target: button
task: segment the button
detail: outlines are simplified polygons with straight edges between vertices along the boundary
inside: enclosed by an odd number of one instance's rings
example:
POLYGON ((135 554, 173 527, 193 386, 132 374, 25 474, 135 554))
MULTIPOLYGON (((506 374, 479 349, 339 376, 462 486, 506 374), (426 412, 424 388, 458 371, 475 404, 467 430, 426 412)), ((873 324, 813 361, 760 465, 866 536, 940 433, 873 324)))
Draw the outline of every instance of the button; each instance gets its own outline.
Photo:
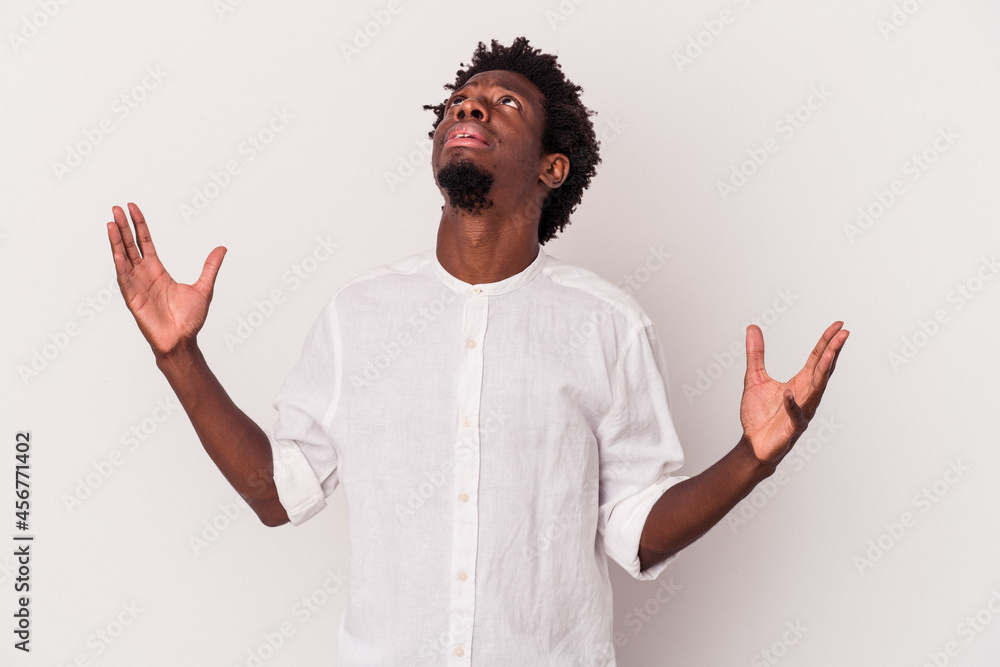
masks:
POLYGON ((481 293, 482 291, 480 287, 476 286, 471 289, 472 293, 477 295, 481 293))
POLYGON ((461 493, 458 497, 461 502, 465 503, 469 501, 469 495, 465 493, 461 493))
POLYGON ((467 580, 468 578, 467 574, 463 571, 458 572, 458 579, 463 582, 467 580))
POLYGON ((464 654, 464 650, 460 647, 456 647, 454 650, 454 654, 458 657, 462 657, 464 654))
POLYGON ((472 339, 468 339, 466 344, 468 348, 473 349, 476 347, 476 341, 472 339))
POLYGON ((462 425, 466 427, 472 426, 471 425, 471 420, 469 417, 465 417, 462 421, 462 425))

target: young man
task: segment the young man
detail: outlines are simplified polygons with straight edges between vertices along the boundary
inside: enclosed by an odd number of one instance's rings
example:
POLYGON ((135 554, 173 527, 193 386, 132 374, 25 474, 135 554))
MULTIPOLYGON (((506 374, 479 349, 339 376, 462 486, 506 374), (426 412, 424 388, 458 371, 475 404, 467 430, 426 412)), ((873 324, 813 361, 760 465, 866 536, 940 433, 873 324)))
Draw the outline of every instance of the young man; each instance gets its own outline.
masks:
POLYGON ((225 249, 215 248, 194 285, 176 284, 161 266, 140 209, 129 204, 135 241, 124 212, 116 206, 108 231, 122 294, 212 459, 267 526, 303 522, 315 514, 338 485, 347 493, 352 546, 349 597, 338 635, 341 665, 614 665, 608 555, 638 579, 654 579, 677 552, 701 536, 774 470, 813 416, 848 334, 839 321, 825 331, 802 370, 786 384, 768 378, 763 366, 763 334, 753 325, 747 330, 747 371, 741 409, 744 437, 721 461, 692 478, 671 475, 684 461, 667 406, 662 353, 651 322, 634 300, 596 275, 549 257, 539 247, 563 229, 599 163, 596 138, 578 87, 566 80, 554 56, 541 54, 520 37, 509 47, 479 44, 469 67, 459 72, 450 97, 435 110, 432 165, 444 202, 435 249, 369 272, 342 287, 323 310, 275 402, 279 418, 268 435, 236 407, 213 375, 196 345, 225 249))

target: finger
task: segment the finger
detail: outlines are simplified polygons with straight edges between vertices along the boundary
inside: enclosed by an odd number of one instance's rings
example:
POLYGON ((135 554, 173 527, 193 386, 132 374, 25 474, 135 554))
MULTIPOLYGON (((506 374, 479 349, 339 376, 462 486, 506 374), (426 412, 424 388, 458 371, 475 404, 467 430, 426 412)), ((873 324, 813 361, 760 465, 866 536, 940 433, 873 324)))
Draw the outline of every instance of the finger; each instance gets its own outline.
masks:
POLYGON ((126 257, 125 250, 117 225, 113 221, 106 224, 115 266, 117 279, 123 295, 130 293, 132 286, 131 279, 128 273, 131 266, 126 257))
POLYGON ((835 369, 836 363, 840 353, 848 337, 850 332, 846 330, 840 330, 828 346, 815 370, 813 380, 814 385, 820 384, 824 387, 835 369))
POLYGON ((210 300, 214 291, 214 287, 217 275, 227 250, 224 246, 219 246, 210 253, 206 260, 201 274, 198 280, 193 287, 210 300))
POLYGON ((814 375, 810 380, 810 390, 802 402, 802 408, 807 418, 811 419, 818 407, 834 369, 841 350, 849 335, 849 331, 841 330, 830 343, 814 371, 814 375))
POLYGON ((136 232, 136 240, 139 251, 143 257, 151 256, 155 258, 156 252, 146 222, 143 215, 138 206, 133 203, 127 203, 136 232))
POLYGON ((125 247, 118 227, 115 222, 108 222, 106 226, 113 256, 117 254, 122 256, 126 267, 130 266, 127 260, 125 247))
POLYGON ((833 339, 843 326, 843 322, 837 321, 830 325, 824 332, 810 354, 805 365, 808 372, 813 373, 833 339))
POLYGON ((755 325, 748 325, 746 332, 746 344, 747 366, 745 377, 745 386, 751 386, 770 379, 765 370, 764 363, 764 346, 763 335, 759 327, 755 325))
POLYGON ((141 258, 140 252, 135 243, 133 237, 125 212, 121 207, 115 206, 112 209, 114 218, 120 237, 123 241, 126 258, 133 264, 136 264, 141 258))

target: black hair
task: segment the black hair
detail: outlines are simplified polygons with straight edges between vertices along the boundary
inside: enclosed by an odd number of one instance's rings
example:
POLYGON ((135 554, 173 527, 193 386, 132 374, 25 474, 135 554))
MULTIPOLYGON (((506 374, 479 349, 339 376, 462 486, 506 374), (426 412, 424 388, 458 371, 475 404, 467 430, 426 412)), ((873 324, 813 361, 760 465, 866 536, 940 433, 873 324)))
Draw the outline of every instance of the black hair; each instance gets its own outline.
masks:
MULTIPOLYGON (((508 48, 492 40, 489 51, 483 42, 479 43, 468 66, 463 63, 453 84, 445 84, 445 88, 452 91, 462 88, 472 76, 485 71, 504 70, 519 73, 533 83, 544 95, 544 124, 542 140, 542 153, 563 153, 570 161, 569 175, 563 183, 549 193, 542 207, 538 233, 540 245, 552 239, 569 223, 569 216, 576 208, 596 171, 596 165, 600 163, 599 145, 590 117, 595 113, 584 105, 579 96, 583 89, 566 79, 555 56, 532 48, 525 37, 517 37, 508 48)), ((446 113, 446 101, 437 105, 426 105, 422 108, 434 111, 437 117, 429 134, 431 138, 446 113)))

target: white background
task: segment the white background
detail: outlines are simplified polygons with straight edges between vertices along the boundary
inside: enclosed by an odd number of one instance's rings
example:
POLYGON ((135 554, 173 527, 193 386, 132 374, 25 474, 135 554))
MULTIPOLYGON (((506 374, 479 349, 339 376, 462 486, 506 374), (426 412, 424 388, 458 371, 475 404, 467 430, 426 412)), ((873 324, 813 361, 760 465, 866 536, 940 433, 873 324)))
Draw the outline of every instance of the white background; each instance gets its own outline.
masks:
POLYGON ((478 41, 524 35, 559 60, 596 115, 604 160, 571 225, 545 251, 617 282, 628 276, 664 340, 674 416, 693 475, 719 458, 738 441, 744 326, 754 317, 764 325, 768 370, 782 381, 798 370, 824 327, 841 318, 852 333, 819 413, 781 472, 666 570, 659 583, 635 581, 612 565, 620 665, 760 665, 996 665, 1000 659, 997 370, 1000 137, 1000 9, 995 2, 607 2, 444 2, 350 3, 244 1, 228 12, 209 0, 166 3, 6 1, 0 11, 0 278, 3 284, 0 515, 0 663, 38 665, 254 665, 332 665, 345 590, 327 578, 347 573, 349 549, 343 493, 334 493, 328 509, 302 527, 263 528, 213 466, 182 412, 170 407, 172 395, 116 289, 105 229, 112 205, 141 205, 164 263, 176 279, 190 283, 213 246, 229 247, 200 344, 236 403, 266 428, 274 418, 271 402, 311 323, 335 288, 363 270, 432 247, 441 201, 420 147, 433 118, 421 105, 438 102, 478 41), (13 650, 14 436, 32 431, 31 655, 13 650), (319 237, 339 246, 324 262, 313 260, 319 237), (651 247, 671 254, 663 268, 646 270, 651 247), (265 641, 283 626, 294 631, 272 652, 265 641), (241 318, 259 324, 234 344, 241 318), (230 160, 240 169, 229 181, 217 175, 230 160), (313 270, 299 285, 287 277, 297 268, 313 270), (880 214, 857 226, 859 206, 880 214), (251 135, 267 141, 260 151, 245 148, 251 135), (277 289, 282 302, 272 309, 262 304, 277 289), (725 197, 718 183, 739 183, 725 197))

